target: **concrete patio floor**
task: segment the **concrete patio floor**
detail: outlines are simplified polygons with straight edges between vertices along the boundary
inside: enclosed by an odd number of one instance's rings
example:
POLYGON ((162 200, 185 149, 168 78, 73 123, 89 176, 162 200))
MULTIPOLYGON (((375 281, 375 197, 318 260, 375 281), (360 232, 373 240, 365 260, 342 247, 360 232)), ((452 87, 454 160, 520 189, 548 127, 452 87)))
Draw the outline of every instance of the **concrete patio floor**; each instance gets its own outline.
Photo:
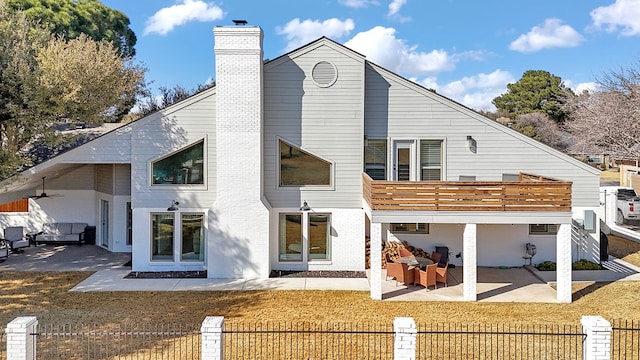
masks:
MULTIPOLYGON (((502 268, 478 267, 477 301, 482 302, 538 302, 551 303, 556 302, 556 292, 552 287, 535 276, 525 268, 502 268)), ((402 301, 463 301, 462 267, 448 269, 448 286, 444 288, 443 284, 438 284, 438 288, 428 290, 420 285, 412 286, 396 285, 395 280, 383 281, 383 300, 402 301)))
MULTIPOLYGON (((253 280, 243 279, 127 279, 123 278, 132 270, 128 263, 132 256, 127 253, 112 253, 98 246, 92 245, 43 245, 36 247, 29 247, 21 254, 11 254, 5 262, 0 263, 0 271, 89 271, 96 272, 69 291, 89 292, 94 291, 186 291, 269 290, 324 290, 369 291, 370 278, 274 278, 253 280)), ((555 282, 555 271, 541 272, 532 267, 502 268, 478 267, 477 302, 541 302, 552 303, 556 302, 556 291, 551 287, 555 282)), ((382 293, 384 301, 463 301, 463 267, 449 268, 448 274, 449 286, 428 290, 421 286, 396 285, 395 279, 384 280, 386 274, 383 269, 382 293)), ((640 281, 640 268, 611 257, 610 261, 603 263, 609 270, 593 271, 573 271, 573 282, 640 281)))

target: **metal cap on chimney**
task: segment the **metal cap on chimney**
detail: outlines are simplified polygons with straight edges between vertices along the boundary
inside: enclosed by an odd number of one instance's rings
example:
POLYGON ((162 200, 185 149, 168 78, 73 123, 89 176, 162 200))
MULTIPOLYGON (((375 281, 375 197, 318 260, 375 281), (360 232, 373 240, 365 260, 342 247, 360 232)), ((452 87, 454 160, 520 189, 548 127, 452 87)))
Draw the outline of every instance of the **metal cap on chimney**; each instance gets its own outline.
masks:
POLYGON ((232 22, 236 25, 246 25, 249 23, 245 20, 241 19, 235 19, 237 20, 232 20, 232 22))

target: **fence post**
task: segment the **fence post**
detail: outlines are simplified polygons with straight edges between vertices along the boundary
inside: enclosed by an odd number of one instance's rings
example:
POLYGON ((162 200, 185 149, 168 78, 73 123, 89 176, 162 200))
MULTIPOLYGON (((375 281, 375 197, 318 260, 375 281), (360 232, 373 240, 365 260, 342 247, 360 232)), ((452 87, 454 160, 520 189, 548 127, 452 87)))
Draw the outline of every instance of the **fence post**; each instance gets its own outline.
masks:
POLYGON ((16 318, 6 325, 6 360, 35 360, 36 356, 36 338, 32 334, 36 332, 38 322, 36 317, 33 316, 21 317, 16 318))
POLYGON ((583 360, 609 360, 611 355, 611 338, 612 328, 610 322, 600 316, 582 316, 581 321, 583 332, 586 336, 586 338, 583 343, 583 360))
POLYGON ((409 317, 396 317, 394 320, 394 360, 416 360, 416 342, 417 330, 414 319, 409 317))
POLYGON ((224 317, 218 316, 207 316, 204 320, 201 327, 202 360, 224 360, 224 336, 223 332, 224 328, 224 317))

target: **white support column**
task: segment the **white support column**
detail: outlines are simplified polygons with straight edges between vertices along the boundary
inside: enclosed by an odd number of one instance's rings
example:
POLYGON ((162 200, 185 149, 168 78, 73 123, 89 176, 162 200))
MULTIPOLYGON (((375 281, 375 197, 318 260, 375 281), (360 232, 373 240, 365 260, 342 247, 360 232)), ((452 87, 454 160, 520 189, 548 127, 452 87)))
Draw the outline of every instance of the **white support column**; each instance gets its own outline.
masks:
POLYGON ((611 353, 611 337, 612 327, 609 321, 599 316, 582 316, 581 321, 583 332, 587 336, 583 342, 583 360, 609 360, 611 353))
POLYGON ((557 294, 557 301, 561 303, 571 303, 572 299, 572 265, 571 242, 571 224, 560 224, 557 235, 556 242, 557 243, 556 266, 557 294))
POLYGON ((224 360, 224 336, 223 332, 224 328, 224 317, 218 316, 207 316, 203 322, 201 328, 201 336, 202 358, 204 360, 224 360))
POLYGON ((371 222, 370 225, 370 295, 373 300, 382 300, 382 246, 382 224, 371 222))
POLYGON ((394 360, 416 360, 416 345, 417 329, 413 318, 405 317, 396 317, 394 320, 394 360))
POLYGON ((477 301, 477 224, 465 224, 463 235, 463 301, 477 301))
POLYGON ((36 360, 36 339, 34 335, 30 335, 37 331, 37 326, 38 322, 36 317, 30 316, 26 317, 19 317, 8 323, 5 331, 6 333, 6 360, 36 360))

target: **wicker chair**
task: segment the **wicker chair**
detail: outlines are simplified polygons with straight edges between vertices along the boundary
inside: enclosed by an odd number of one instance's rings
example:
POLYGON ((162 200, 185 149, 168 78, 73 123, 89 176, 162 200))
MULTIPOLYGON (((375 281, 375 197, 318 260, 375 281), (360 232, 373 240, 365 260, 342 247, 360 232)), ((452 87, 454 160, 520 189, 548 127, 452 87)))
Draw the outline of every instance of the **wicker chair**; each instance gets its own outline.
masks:
POLYGON ((433 251, 431 255, 431 260, 436 264, 440 263, 441 255, 439 252, 433 251))
POLYGON ((436 270, 436 282, 444 283, 446 288, 448 285, 447 278, 447 274, 448 266, 449 262, 447 260, 444 267, 437 267, 436 270))
POLYGON ((437 289, 436 274, 437 264, 426 265, 426 271, 419 268, 415 268, 414 281, 414 285, 419 284, 425 286, 426 290, 429 290, 429 286, 434 286, 434 289, 437 289))
POLYGON ((386 273, 387 279, 391 277, 395 278, 396 282, 396 286, 398 286, 398 283, 402 283, 406 285, 411 285, 414 281, 414 267, 409 265, 405 263, 399 263, 393 262, 387 257, 386 273))

